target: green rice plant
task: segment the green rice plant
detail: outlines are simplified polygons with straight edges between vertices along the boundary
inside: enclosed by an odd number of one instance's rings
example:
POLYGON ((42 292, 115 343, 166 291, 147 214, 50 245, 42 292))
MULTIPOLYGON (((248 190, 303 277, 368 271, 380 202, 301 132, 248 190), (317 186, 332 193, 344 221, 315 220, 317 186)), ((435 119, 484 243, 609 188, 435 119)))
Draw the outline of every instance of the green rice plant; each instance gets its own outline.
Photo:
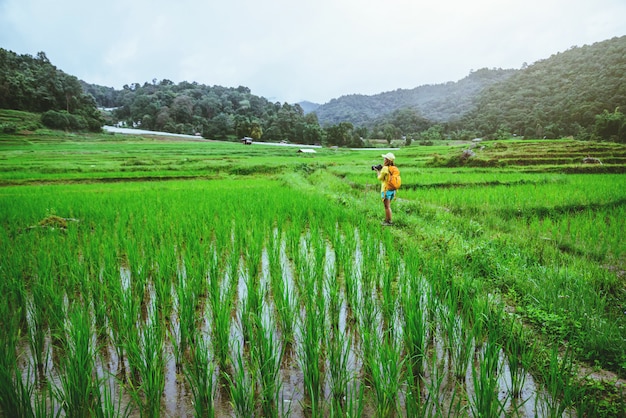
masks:
POLYGON ((510 330, 505 335, 505 340, 504 347, 507 357, 511 382, 510 392, 513 399, 517 399, 521 397, 527 375, 534 359, 535 343, 528 337, 527 332, 521 324, 513 319, 510 320, 510 330))
MULTIPOLYGON (((39 385, 31 394, 30 404, 32 405, 33 415, 35 417, 55 417, 59 415, 60 407, 55 396, 55 391, 50 381, 46 381, 43 385, 39 385)), ((95 414, 99 413, 99 409, 97 409, 95 414)), ((27 380, 29 373, 27 370, 27 380)), ((113 417, 113 415, 108 415, 109 417, 113 417)), ((23 416, 30 416, 28 415, 20 415, 23 416)))
MULTIPOLYGON (((410 402, 406 404, 407 411, 407 416, 426 417, 455 417, 464 415, 463 399, 458 398, 457 385, 452 385, 452 393, 447 393, 444 383, 446 379, 445 373, 438 364, 439 362, 437 350, 433 350, 431 355, 427 362, 429 367, 428 378, 422 378, 423 383, 423 391, 413 392, 409 397, 410 402)), ((407 373, 408 378, 410 382, 414 381, 414 377, 407 373)))
POLYGON ((359 266, 362 260, 360 249, 357 245, 356 235, 356 231, 352 231, 343 234, 340 242, 335 243, 334 247, 340 251, 337 257, 341 270, 343 272, 345 297, 349 315, 358 304, 357 280, 360 273, 359 266))
POLYGON ((411 357, 407 357, 406 366, 404 374, 405 395, 404 404, 404 412, 407 417, 416 418, 424 418, 428 416, 432 416, 432 407, 427 401, 423 399, 422 390, 424 386, 423 383, 423 374, 416 375, 414 370, 409 363, 411 357))
POLYGON ((423 370, 426 351, 426 343, 428 332, 428 322, 426 306, 428 296, 424 282, 418 280, 416 276, 409 274, 405 274, 401 280, 405 281, 401 297, 401 303, 403 322, 403 330, 404 346, 406 353, 406 364, 414 381, 410 383, 409 390, 414 391, 418 390, 420 385, 423 370))
MULTIPOLYGON (((343 416, 354 417, 360 417, 364 416, 365 404, 366 404, 365 397, 365 385, 360 383, 355 380, 349 387, 348 392, 345 403, 345 408, 337 412, 337 417, 339 413, 343 416), (346 411, 343 414, 342 411, 346 411)), ((331 409, 333 406, 331 402, 331 409)), ((331 410, 331 412, 335 412, 336 411, 331 410)))
POLYGON ((101 401, 99 387, 95 372, 95 349, 92 345, 90 319, 88 312, 83 307, 75 307, 68 312, 68 330, 64 347, 64 355, 62 359, 62 373, 60 374, 61 388, 58 392, 58 397, 60 401, 60 405, 67 417, 81 417, 93 415, 101 401))
POLYGON ((278 310, 278 318, 280 322, 280 328, 282 332, 282 339, 284 346, 289 347, 295 340, 294 336, 297 318, 295 298, 290 287, 284 286, 282 289, 282 293, 278 294, 275 300, 278 310))
MULTIPOLYGON (((174 298, 177 297, 180 304, 178 289, 181 281, 187 281, 184 272, 179 271, 178 267, 179 262, 173 250, 163 247, 158 250, 149 250, 156 253, 154 260, 154 264, 151 268, 150 276, 151 279, 149 283, 152 287, 147 289, 153 293, 149 296, 154 298, 154 302, 160 307, 158 314, 160 321, 169 322, 174 303, 174 298), (173 286, 177 290, 173 293, 173 286)), ((184 334, 183 348, 187 348, 189 332, 187 329, 180 332, 184 334)), ((189 292, 185 296, 193 299, 193 293, 189 292)), ((189 286, 185 283, 185 290, 189 286)), ((180 310, 178 319, 180 320, 180 310)), ((186 322, 184 325, 189 326, 186 322)))
POLYGON ((550 418, 561 417, 571 408, 575 399, 577 398, 579 389, 574 383, 575 375, 574 371, 573 352, 568 346, 561 357, 559 347, 555 345, 551 349, 549 357, 547 361, 547 369, 544 373, 545 379, 545 392, 542 396, 538 396, 536 400, 541 401, 539 409, 542 415, 550 418))
POLYGON ((464 321, 460 320, 455 323, 453 332, 455 332, 456 336, 455 338, 458 342, 456 346, 452 348, 453 355, 452 360, 455 378, 459 381, 463 381, 467 373, 467 368, 470 362, 475 339, 471 328, 464 323, 464 321))
POLYGON ((249 370, 244 363, 244 360, 240 350, 238 351, 236 359, 232 362, 235 366, 234 377, 226 375, 230 388, 231 403, 236 416, 242 418, 246 418, 254 416, 255 410, 255 381, 252 371, 245 371, 249 370))
POLYGON ((194 412, 196 417, 214 417, 216 413, 214 403, 216 388, 214 380, 215 369, 215 365, 210 357, 208 344, 202 336, 196 336, 196 343, 191 349, 192 354, 191 361, 185 363, 184 372, 192 394, 194 412))
POLYGON ((283 242, 282 235, 277 228, 271 238, 267 240, 268 244, 269 277, 270 281, 270 286, 281 332, 281 337, 284 347, 289 348, 294 341, 294 334, 297 314, 296 313, 295 298, 291 276, 291 272, 286 268, 287 263, 286 256, 283 249, 283 242))
POLYGON ((230 364, 230 352, 229 354, 232 302, 232 298, 229 297, 229 292, 225 291, 223 296, 218 289, 211 297, 212 331, 212 343, 219 368, 221 372, 226 372, 230 364))
POLYGON ((0 358, 0 410, 5 416, 24 417, 32 417, 36 416, 31 405, 31 399, 35 392, 35 386, 32 369, 30 364, 26 365, 25 376, 22 376, 23 372, 18 363, 15 351, 15 343, 17 335, 7 335, 1 337, 2 349, 3 354, 0 358))
MULTIPOLYGON (((384 325, 388 328, 394 328, 396 325, 395 314, 397 310, 396 304, 397 298, 397 291, 395 286, 397 273, 397 267, 399 264, 399 260, 394 256, 395 252, 390 252, 386 255, 389 259, 388 262, 384 266, 380 266, 378 269, 382 283, 380 308, 384 325)), ((382 260, 385 255, 381 255, 379 266, 382 262, 382 260)))
MULTIPOLYGON (((230 355, 229 351, 230 343, 231 313, 233 308, 233 294, 236 290, 236 270, 233 272, 231 267, 230 277, 226 276, 226 272, 220 266, 219 257, 216 250, 212 249, 209 254, 208 269, 208 296, 211 313, 212 338, 211 340, 214 352, 214 356, 221 372, 226 373, 230 364, 230 355)), ((233 250, 229 259, 231 265, 237 265, 237 260, 236 255, 233 250)))
POLYGON ((474 416, 494 417, 499 416, 504 412, 506 402, 499 399, 498 394, 498 375, 501 347, 499 343, 490 337, 483 347, 478 360, 478 365, 472 368, 472 374, 473 392, 471 396, 470 409, 474 416))
POLYGON ((175 353, 177 369, 181 370, 183 358, 189 346, 194 343, 197 297, 196 292, 189 283, 189 280, 181 275, 178 275, 178 283, 176 287, 177 302, 176 306, 178 315, 178 339, 175 353))
POLYGON ((138 385, 140 377, 140 371, 142 367, 142 353, 141 334, 138 326, 140 305, 138 301, 133 298, 128 290, 122 297, 120 308, 121 308, 121 327, 119 331, 120 338, 124 352, 126 356, 129 368, 127 377, 132 385, 138 385))
MULTIPOLYGON (((323 392, 323 376, 322 363, 324 360, 323 356, 324 316, 324 308, 320 309, 319 305, 320 301, 315 301, 314 278, 310 276, 305 279, 307 283, 306 287, 306 291, 303 297, 305 306, 303 316, 301 320, 301 332, 302 340, 298 348, 298 355, 299 363, 303 373, 305 401, 304 408, 310 412, 314 417, 321 413, 323 392)), ((322 298, 321 303, 325 303, 322 298)))
POLYGON ((403 366, 403 361, 401 361, 400 351, 402 346, 394 335, 392 330, 388 330, 376 344, 378 348, 377 352, 373 354, 372 358, 365 360, 370 363, 371 377, 371 383, 374 390, 376 401, 376 412, 378 416, 394 416, 399 412, 398 405, 398 393, 400 392, 401 378, 401 373, 403 366))
POLYGON ((141 341, 142 345, 141 350, 141 367, 140 371, 141 383, 141 390, 144 396, 144 401, 143 410, 150 416, 159 416, 161 405, 161 398, 165 383, 165 374, 164 370, 165 366, 164 350, 164 330, 162 325, 158 318, 158 309, 154 309, 151 315, 151 322, 145 325, 142 330, 141 341))
POLYGON ((126 373, 126 353, 125 355, 126 342, 127 318, 128 314, 123 308, 127 300, 125 294, 124 285, 127 277, 125 277, 127 270, 119 267, 117 261, 110 255, 103 261, 102 276, 102 281, 106 294, 107 321, 110 341, 115 349, 121 375, 125 377, 126 373))
POLYGON ((350 335, 343 332, 338 329, 330 330, 327 344, 328 354, 328 366, 327 364, 331 401, 331 410, 340 415, 346 415, 347 411, 346 406, 346 400, 348 396, 349 385, 353 378, 350 368, 350 348, 352 344, 352 339, 350 335))
POLYGON ((257 371, 256 375, 258 380, 259 391, 262 415, 266 417, 277 417, 279 412, 279 397, 281 389, 280 374, 280 369, 283 355, 283 351, 275 336, 274 326, 269 319, 269 315, 263 315, 268 318, 265 322, 261 317, 257 317, 257 328, 256 338, 251 349, 251 357, 257 371))
MULTIPOLYGON (((258 324, 257 318, 261 317, 263 297, 263 290, 260 282, 261 260, 262 252, 260 246, 262 243, 253 243, 254 237, 248 237, 249 244, 246 250, 246 256, 244 260, 246 271, 244 275, 245 285, 245 297, 242 301, 241 316, 241 321, 243 337, 245 343, 250 343, 256 339, 256 333, 259 331, 257 326, 258 324)), ((258 239, 263 239, 259 235, 258 239)))
POLYGON ((378 316, 377 307, 374 301, 374 297, 362 297, 356 313, 358 320, 358 331, 361 341, 360 347, 363 366, 363 375, 366 380, 372 378, 372 367, 375 363, 375 352, 378 342, 378 330, 376 329, 378 322, 378 316))
POLYGON ((36 378, 39 380, 43 379, 48 358, 45 345, 45 314, 43 306, 35 304, 33 300, 29 300, 27 308, 28 336, 28 340, 31 356, 37 371, 36 378))

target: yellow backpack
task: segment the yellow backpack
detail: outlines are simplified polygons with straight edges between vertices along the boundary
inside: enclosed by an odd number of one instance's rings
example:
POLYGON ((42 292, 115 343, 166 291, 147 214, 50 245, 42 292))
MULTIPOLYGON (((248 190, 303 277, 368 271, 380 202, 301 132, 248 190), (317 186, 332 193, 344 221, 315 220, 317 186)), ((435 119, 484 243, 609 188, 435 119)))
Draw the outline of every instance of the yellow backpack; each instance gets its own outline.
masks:
POLYGON ((387 189, 390 190, 396 190, 400 188, 402 183, 402 182, 399 169, 395 166, 389 166, 389 175, 387 181, 387 189))

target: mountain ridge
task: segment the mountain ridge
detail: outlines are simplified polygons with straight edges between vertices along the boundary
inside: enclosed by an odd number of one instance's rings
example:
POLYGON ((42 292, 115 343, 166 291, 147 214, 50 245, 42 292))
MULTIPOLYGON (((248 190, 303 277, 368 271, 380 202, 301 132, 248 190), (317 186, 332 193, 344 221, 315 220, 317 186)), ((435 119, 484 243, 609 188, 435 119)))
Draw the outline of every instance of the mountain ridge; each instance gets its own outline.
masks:
POLYGON ((373 95, 351 94, 332 99, 327 103, 319 106, 314 110, 321 125, 331 125, 343 122, 349 122, 359 126, 369 126, 377 119, 396 110, 407 108, 415 110, 422 116, 435 122, 447 122, 458 119, 470 110, 476 96, 485 89, 496 83, 506 80, 520 70, 508 69, 492 69, 482 68, 455 82, 451 81, 439 84, 428 84, 409 89, 398 89, 373 95))

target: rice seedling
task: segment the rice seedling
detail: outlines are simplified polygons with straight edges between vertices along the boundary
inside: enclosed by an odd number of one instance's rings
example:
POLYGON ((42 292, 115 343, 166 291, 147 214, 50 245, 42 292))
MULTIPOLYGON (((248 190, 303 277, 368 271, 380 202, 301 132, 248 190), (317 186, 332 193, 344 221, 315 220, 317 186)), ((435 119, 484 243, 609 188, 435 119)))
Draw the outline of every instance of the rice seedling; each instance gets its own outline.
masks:
MULTIPOLYGON (((356 381, 348 387, 349 389, 345 404, 345 414, 341 414, 350 417, 359 417, 364 416, 365 404, 365 385, 356 381)), ((331 406, 332 409, 332 403, 331 406)))
POLYGON ((25 377, 22 376, 23 372, 17 361, 14 350, 14 346, 6 346, 12 341, 9 339, 4 339, 2 348, 4 355, 0 357, 0 407, 2 411, 6 416, 24 417, 36 417, 31 402, 35 389, 32 367, 29 363, 24 371, 25 377))
POLYGON ((27 308, 28 336, 28 340, 32 359, 38 374, 36 374, 38 380, 43 379, 48 358, 45 345, 45 321, 44 317, 45 313, 43 312, 42 305, 36 304, 33 300, 29 300, 27 308))
POLYGON ((268 319, 264 320, 260 317, 257 317, 257 328, 256 338, 251 349, 251 357, 257 371, 256 375, 258 379, 259 391, 262 415, 266 417, 277 417, 279 412, 279 397, 281 389, 280 375, 280 369, 283 355, 283 351, 275 337, 274 324, 269 320, 270 316, 266 314, 262 317, 268 319))
MULTIPOLYGON (((122 347, 128 363, 128 378, 131 384, 135 385, 139 383, 139 379, 142 361, 141 342, 140 329, 138 328, 139 314, 140 307, 138 301, 134 300, 128 291, 126 292, 122 299, 120 307, 122 312, 121 325, 119 332, 122 347)), ((122 362, 122 371, 126 371, 122 362)))
POLYGON ((568 346, 563 355, 559 354, 559 348, 555 346, 551 349, 547 363, 547 370, 544 395, 536 398, 539 405, 536 409, 540 411, 542 415, 550 418, 561 417, 571 408, 573 403, 577 396, 577 388, 573 385, 574 373, 573 355, 571 350, 568 346))
POLYGON ((529 340, 527 334, 522 325, 515 321, 515 319, 511 319, 510 323, 511 329, 506 335, 505 345, 504 348, 507 354, 507 359, 509 370, 511 383, 510 392, 513 399, 521 398, 527 375, 529 371, 534 357, 535 343, 529 340))
MULTIPOLYGON (((233 307, 233 294, 236 288, 236 281, 232 271, 229 276, 220 266, 218 254, 215 249, 209 254, 208 289, 208 294, 209 304, 211 309, 212 343, 215 358, 221 372, 225 374, 230 364, 230 354, 229 350, 230 344, 231 314, 233 307)), ((232 251, 229 261, 230 265, 237 265, 237 259, 233 254, 237 255, 232 251)))
POLYGON ((234 370, 233 377, 226 375, 226 379, 229 381, 231 400, 234 412, 237 417, 245 418, 254 416, 255 408, 255 392, 254 377, 251 370, 245 366, 241 351, 237 351, 237 356, 233 364, 235 365, 234 370))
POLYGON ((409 391, 419 393, 426 352, 426 346, 428 331, 428 323, 427 302, 430 297, 427 290, 426 284, 416 276, 411 274, 404 274, 400 279, 404 284, 401 289, 401 303, 403 323, 403 335, 406 360, 406 366, 410 375, 414 379, 409 384, 409 391))
POLYGON ((177 303, 176 302, 178 325, 178 339, 175 352, 177 367, 180 370, 182 366, 183 357, 187 351, 188 347, 194 343, 196 316, 197 297, 196 292, 189 283, 189 279, 181 274, 178 277, 178 283, 176 287, 177 303))
POLYGON ((391 330, 387 330, 375 344, 378 348, 377 352, 373 353, 373 357, 364 361, 370 362, 371 378, 371 382, 374 392, 376 400, 376 412, 377 416, 395 416, 399 413, 398 394, 400 392, 401 378, 401 371, 403 367, 403 362, 400 355, 401 345, 391 330))
POLYGON ((155 308, 151 314, 151 321, 143 327, 141 334, 141 353, 139 375, 141 379, 141 384, 140 388, 142 396, 141 409, 149 416, 159 416, 161 407, 161 398, 165 383, 165 376, 164 372, 165 362, 164 354, 163 350, 164 346, 164 330, 158 318, 157 310, 155 308))
POLYGON ((472 375, 473 393, 471 396, 470 408, 474 416, 494 417, 499 416, 503 413, 506 402, 499 399, 498 394, 498 373, 499 367, 501 346, 493 338, 489 338, 483 346, 478 359, 478 366, 472 368, 472 375))
POLYGON ((324 321, 323 312, 319 311, 316 304, 310 299, 305 306, 304 318, 302 320, 301 330, 302 340, 299 346, 298 353, 299 362, 303 373, 303 382, 306 401, 304 408, 310 412, 312 416, 318 416, 322 411, 322 400, 323 394, 322 390, 323 384, 322 356, 323 328, 324 321))
POLYGON ((329 333, 327 344, 328 354, 328 376, 330 389, 331 405, 331 411, 339 415, 346 415, 347 411, 346 400, 348 396, 350 383, 353 379, 353 373, 350 369, 350 349, 352 344, 352 340, 351 336, 337 329, 329 333))
POLYGON ((63 349, 65 354, 62 358, 62 371, 60 375, 61 387, 57 396, 60 401, 60 405, 67 417, 81 417, 93 415, 96 409, 101 403, 99 384, 94 378, 95 374, 95 366, 94 362, 95 350, 91 341, 90 317, 87 311, 81 307, 75 307, 68 312, 68 330, 63 349))
POLYGON ((210 357, 208 344, 204 338, 200 335, 196 337, 196 344, 191 349, 192 354, 191 361, 186 363, 184 368, 185 376, 189 384, 192 393, 194 412, 196 417, 214 417, 216 413, 214 403, 216 388, 214 379, 215 369, 215 365, 210 357))

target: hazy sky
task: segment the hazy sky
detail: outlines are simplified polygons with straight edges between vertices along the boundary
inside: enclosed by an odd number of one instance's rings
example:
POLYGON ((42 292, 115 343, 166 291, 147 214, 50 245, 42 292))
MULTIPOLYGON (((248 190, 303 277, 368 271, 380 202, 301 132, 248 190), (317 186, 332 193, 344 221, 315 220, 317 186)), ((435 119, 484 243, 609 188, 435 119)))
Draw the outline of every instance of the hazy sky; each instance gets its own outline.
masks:
POLYGON ((478 68, 519 68, 575 46, 583 46, 626 34, 626 0, 219 0, 54 0, 0 0, 0 47, 22 54, 35 55, 42 50, 56 67, 87 82, 121 89, 124 84, 151 82, 164 79, 230 87, 247 86, 255 94, 276 101, 295 103, 302 100, 324 103, 345 94, 374 94, 397 89, 459 80, 478 68))

